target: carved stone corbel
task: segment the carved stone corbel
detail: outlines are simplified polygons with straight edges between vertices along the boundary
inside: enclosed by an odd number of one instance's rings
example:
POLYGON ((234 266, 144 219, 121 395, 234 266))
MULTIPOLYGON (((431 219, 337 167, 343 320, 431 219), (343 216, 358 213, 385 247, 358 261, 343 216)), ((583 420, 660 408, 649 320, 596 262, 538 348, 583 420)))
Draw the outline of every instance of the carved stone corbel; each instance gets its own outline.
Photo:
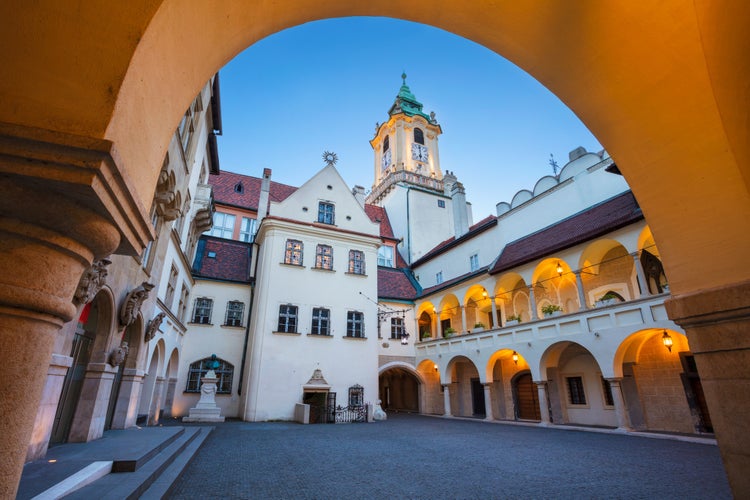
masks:
POLYGON ((158 331, 163 320, 167 313, 161 312, 151 320, 148 323, 146 328, 144 340, 146 343, 153 339, 157 331, 158 331))
POLYGON ((125 359, 129 351, 128 342, 123 341, 120 346, 116 347, 109 355, 108 362, 111 366, 116 367, 120 365, 125 359))
POLYGON ((80 280, 73 299, 74 304, 78 306, 85 304, 91 301, 106 283, 106 279, 108 275, 108 271, 107 267, 111 264, 110 260, 104 258, 94 262, 83 274, 80 280))
POLYGON ((153 289, 155 285, 144 281, 143 283, 131 291, 127 296, 120 309, 119 317, 121 325, 125 326, 129 326, 136 320, 143 302, 148 298, 149 292, 153 289))

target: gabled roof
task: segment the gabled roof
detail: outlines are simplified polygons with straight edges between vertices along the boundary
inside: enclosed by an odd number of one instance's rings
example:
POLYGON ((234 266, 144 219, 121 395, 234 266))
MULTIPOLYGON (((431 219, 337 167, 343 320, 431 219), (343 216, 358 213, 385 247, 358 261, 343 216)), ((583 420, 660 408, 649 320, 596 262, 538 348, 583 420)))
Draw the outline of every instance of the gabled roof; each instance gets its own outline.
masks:
POLYGON ((406 274, 409 271, 399 269, 384 267, 378 267, 378 299, 414 300, 420 292, 406 274))
POLYGON ((251 249, 251 244, 247 243, 204 235, 200 238, 192 271, 194 277, 246 283, 250 281, 251 249), (209 258, 209 252, 216 255, 209 258))
POLYGON ((507 244, 488 273, 495 274, 512 268, 601 236, 635 222, 645 218, 632 192, 628 191, 571 216, 559 222, 541 230, 507 244))
POLYGON ((467 232, 458 238, 452 237, 440 243, 412 264, 413 267, 423 264, 452 248, 482 233, 497 224, 497 216, 490 215, 471 226, 467 232))
MULTIPOLYGON (((213 194, 215 203, 229 205, 258 211, 258 207, 262 178, 224 171, 217 175, 210 174, 209 182, 213 187, 213 194), (241 193, 236 187, 241 183, 241 193)), ((270 186, 270 192, 269 201, 282 201, 296 191, 295 187, 271 181, 270 186)))

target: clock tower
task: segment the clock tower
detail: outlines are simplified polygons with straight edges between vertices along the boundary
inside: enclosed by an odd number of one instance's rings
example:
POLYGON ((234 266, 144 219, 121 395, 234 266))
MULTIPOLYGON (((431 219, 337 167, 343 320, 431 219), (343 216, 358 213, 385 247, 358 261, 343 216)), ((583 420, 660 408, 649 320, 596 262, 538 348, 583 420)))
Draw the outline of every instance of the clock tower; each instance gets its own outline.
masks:
POLYGON ((470 205, 466 201, 463 187, 452 174, 444 176, 440 166, 438 147, 438 138, 442 132, 433 112, 428 115, 423 110, 423 104, 418 101, 406 83, 406 75, 402 74, 403 81, 395 100, 388 112, 388 121, 376 125, 375 136, 370 142, 374 155, 374 184, 365 202, 385 207, 395 236, 400 240, 399 251, 408 264, 415 262, 437 245, 449 238, 467 232, 471 219, 470 205))
POLYGON ((442 132, 433 112, 428 115, 423 112, 423 104, 418 101, 406 83, 406 75, 402 74, 403 83, 393 104, 388 111, 389 118, 386 122, 377 124, 375 136, 370 142, 374 152, 374 183, 368 202, 377 203, 387 192, 394 183, 406 180, 425 188, 443 192, 442 179, 438 150, 438 137, 442 132))

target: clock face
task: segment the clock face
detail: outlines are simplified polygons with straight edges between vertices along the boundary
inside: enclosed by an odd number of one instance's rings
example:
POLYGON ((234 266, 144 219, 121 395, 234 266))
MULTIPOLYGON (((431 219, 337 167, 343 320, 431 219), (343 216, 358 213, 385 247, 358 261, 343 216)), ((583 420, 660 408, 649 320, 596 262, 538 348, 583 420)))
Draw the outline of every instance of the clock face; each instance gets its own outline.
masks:
POLYGON ((391 152, 392 151, 388 150, 383 154, 381 161, 381 169, 384 170, 388 168, 390 166, 391 162, 391 152))
POLYGON ((412 143, 412 158, 417 161, 426 162, 428 161, 428 150, 426 146, 416 143, 412 143))

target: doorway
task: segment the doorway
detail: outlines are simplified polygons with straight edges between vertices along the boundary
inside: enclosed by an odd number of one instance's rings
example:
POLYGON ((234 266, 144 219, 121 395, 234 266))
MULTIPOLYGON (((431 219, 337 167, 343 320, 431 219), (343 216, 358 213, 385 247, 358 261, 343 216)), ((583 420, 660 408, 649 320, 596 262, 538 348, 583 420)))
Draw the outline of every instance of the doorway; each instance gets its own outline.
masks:
POLYGON ((484 388, 479 379, 480 378, 472 378, 470 381, 471 385, 472 407, 472 412, 473 416, 482 417, 486 417, 486 412, 484 388))
POLYGON ((530 372, 522 372, 515 376, 512 382, 514 404, 515 408, 515 420, 531 420, 540 421, 541 419, 537 388, 532 379, 530 372))

